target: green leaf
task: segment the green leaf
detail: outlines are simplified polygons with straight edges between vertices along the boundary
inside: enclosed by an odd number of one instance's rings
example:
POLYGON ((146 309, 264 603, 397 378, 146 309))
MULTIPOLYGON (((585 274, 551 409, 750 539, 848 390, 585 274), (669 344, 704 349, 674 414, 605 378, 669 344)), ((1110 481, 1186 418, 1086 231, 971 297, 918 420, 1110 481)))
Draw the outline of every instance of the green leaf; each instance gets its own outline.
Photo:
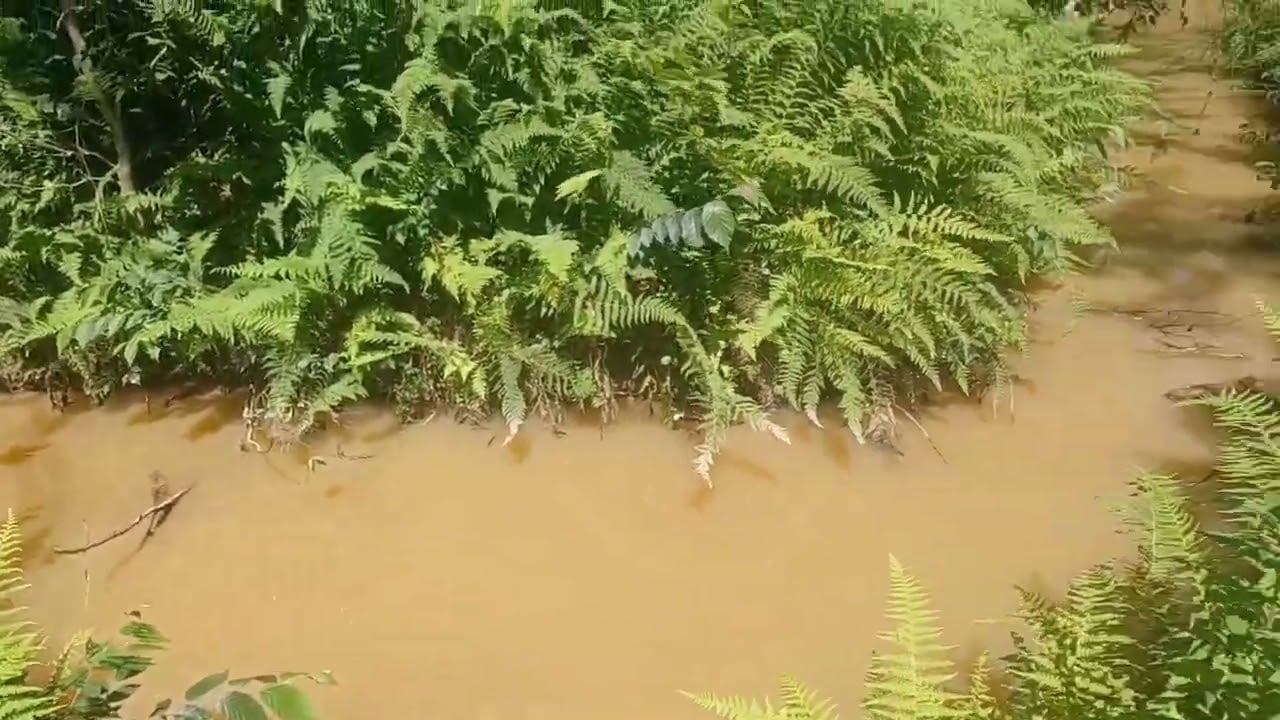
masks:
POLYGON ((702 227, 708 238, 725 248, 729 246, 733 233, 736 228, 736 223, 730 207, 723 200, 715 200, 702 207, 702 227))
POLYGON ((316 720, 317 716, 307 696, 298 688, 289 684, 278 684, 265 688, 260 694, 261 701, 281 720, 316 720))
POLYGON ((338 126, 337 121, 333 114, 326 110, 318 110, 310 114, 304 124, 304 134, 309 142, 318 133, 332 133, 336 131, 338 126))
POLYGON ((226 682, 229 676, 229 671, 225 670, 218 673, 212 674, 198 681, 187 689, 184 695, 185 700, 189 702, 193 702, 206 695, 211 691, 226 682))
POLYGON ((266 83, 270 105, 277 118, 282 118, 283 105, 288 89, 291 84, 291 79, 282 67, 274 63, 272 69, 276 74, 269 78, 266 83))
POLYGON ((587 189, 592 179, 602 174, 603 170, 599 169, 584 172, 574 176, 562 182, 557 187, 555 200, 562 200, 569 197, 575 197, 587 189))
POLYGON ((688 245, 692 247, 701 247, 703 243, 700 226, 700 213, 696 210, 692 210, 685 213, 681 219, 682 233, 683 241, 688 245))
POLYGON ((767 205, 767 200, 759 188, 754 183, 744 183, 730 192, 729 195, 740 197, 753 207, 759 207, 763 205, 767 205))
POLYGON ((382 164, 382 160, 379 156, 377 152, 371 151, 363 155, 354 162, 350 170, 350 173, 357 183, 362 182, 363 177, 366 173, 382 164))
POLYGON ((682 240, 682 223, 680 215, 676 214, 672 214, 663 218, 666 228, 666 233, 670 241, 674 244, 679 244, 682 240))
POLYGON ((228 720, 269 720, 267 713, 258 701, 246 693, 237 690, 229 692, 222 700, 221 705, 222 712, 228 720))
POLYGON ((1227 617, 1225 620, 1229 633, 1236 635, 1244 635, 1248 634, 1250 625, 1245 619, 1238 616, 1233 615, 1227 617))
POLYGON ((568 280, 569 272, 573 265, 578 248, 578 243, 571 238, 553 234, 548 235, 529 237, 527 242, 535 252, 537 257, 546 267, 549 273, 562 281, 568 280))
POLYGON ((658 218, 652 222, 648 229, 651 236, 652 242, 667 243, 670 239, 667 233, 667 227, 664 218, 658 218))

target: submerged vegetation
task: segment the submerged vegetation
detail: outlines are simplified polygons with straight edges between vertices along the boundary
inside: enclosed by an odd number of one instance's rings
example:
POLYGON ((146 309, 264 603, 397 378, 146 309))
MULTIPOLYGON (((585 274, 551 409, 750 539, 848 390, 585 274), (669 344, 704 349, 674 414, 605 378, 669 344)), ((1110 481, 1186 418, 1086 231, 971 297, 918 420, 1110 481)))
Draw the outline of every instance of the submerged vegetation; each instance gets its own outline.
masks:
POLYGON ((1003 388, 1002 352, 1022 343, 1026 279, 1069 269, 1079 247, 1113 242, 1082 206, 1110 183, 1104 149, 1146 105, 1146 85, 1106 65, 1123 47, 1093 43, 1086 22, 1059 22, 1017 0, 752 0, 605 1, 449 0, 198 4, 189 0, 87 2, 68 14, 48 2, 22 2, 0 24, 0 365, 10 386, 46 386, 56 399, 73 384, 99 400, 121 386, 196 378, 255 388, 251 419, 274 438, 293 439, 345 403, 374 395, 414 413, 439 404, 476 419, 497 410, 513 435, 529 415, 582 406, 609 416, 622 396, 658 399, 698 422, 704 437, 695 466, 705 479, 726 428, 744 422, 787 439, 767 413, 782 403, 808 414, 831 398, 858 439, 892 440, 893 410, 917 389, 952 384, 972 393, 1003 388))

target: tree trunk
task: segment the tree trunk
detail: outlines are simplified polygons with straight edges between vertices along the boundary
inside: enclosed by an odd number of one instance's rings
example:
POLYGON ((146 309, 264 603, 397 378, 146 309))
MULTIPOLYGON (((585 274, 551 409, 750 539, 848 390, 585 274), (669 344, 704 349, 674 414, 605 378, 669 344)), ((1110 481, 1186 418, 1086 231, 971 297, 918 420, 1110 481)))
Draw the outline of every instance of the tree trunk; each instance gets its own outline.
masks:
POLYGON ((70 40, 73 51, 73 62, 77 71, 85 81, 111 131, 116 157, 116 170, 117 180, 122 194, 134 193, 135 188, 130 145, 121 114, 117 105, 101 88, 91 70, 87 72, 81 71, 81 62, 87 45, 79 24, 74 0, 61 0, 62 14, 62 24, 70 40))

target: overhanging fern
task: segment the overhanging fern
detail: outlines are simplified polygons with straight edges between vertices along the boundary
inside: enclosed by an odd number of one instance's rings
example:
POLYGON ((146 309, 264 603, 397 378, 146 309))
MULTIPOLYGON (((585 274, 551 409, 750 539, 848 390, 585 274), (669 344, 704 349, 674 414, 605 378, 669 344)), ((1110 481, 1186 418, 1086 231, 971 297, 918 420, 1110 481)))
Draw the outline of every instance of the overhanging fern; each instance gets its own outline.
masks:
MULTIPOLYGON (((1176 477, 1146 474, 1134 481, 1134 497, 1123 505, 1122 516, 1139 550, 1136 561, 1100 564, 1077 577, 1060 603, 1023 590, 1021 619, 1030 632, 1014 634, 1014 652, 1001 663, 1008 679, 998 702, 987 682, 985 660, 972 671, 969 693, 957 693, 952 681, 956 674, 924 591, 891 557, 887 648, 872 658, 863 710, 868 717, 901 720, 1041 720, 1047 718, 1182 718, 1240 720, 1273 716, 1280 705, 1280 581, 1280 446, 1273 441, 1280 426, 1280 403, 1270 396, 1232 393, 1195 402, 1212 407, 1217 423, 1225 432, 1218 459, 1220 528, 1208 531, 1193 519, 1192 502, 1176 477)), ((833 719, 833 711, 796 680, 784 679, 781 705, 704 694, 691 696, 698 704, 729 720, 833 719)), ((1274 318, 1265 308, 1268 326, 1275 332, 1274 318)))
POLYGON ((1023 342, 1021 285, 1030 275, 1065 271, 1076 246, 1111 241, 1081 208, 1103 159, 1096 148, 1142 109, 1146 88, 1104 64, 1109 53, 1075 25, 1051 22, 1018 3, 683 0, 590 4, 549 2, 263 3, 202 9, 189 2, 130 0, 82 23, 96 80, 113 91, 132 137, 149 139, 133 153, 136 192, 123 193, 114 173, 112 122, 76 89, 56 13, 41 11, 3 26, 0 120, 34 142, 0 136, 0 299, 0 356, 16 383, 74 378, 96 399, 125 384, 163 382, 175 375, 248 380, 264 394, 251 419, 291 439, 351 401, 378 394, 407 406, 450 405, 468 418, 499 412, 514 433, 530 415, 558 416, 567 405, 607 408, 621 395, 665 396, 705 431, 694 467, 706 478, 727 427, 745 422, 784 439, 770 412, 783 403, 816 420, 818 404, 835 401, 854 437, 871 438, 921 381, 979 392, 1005 375, 1001 352, 1023 342), (80 146, 82 163, 49 149, 80 146))

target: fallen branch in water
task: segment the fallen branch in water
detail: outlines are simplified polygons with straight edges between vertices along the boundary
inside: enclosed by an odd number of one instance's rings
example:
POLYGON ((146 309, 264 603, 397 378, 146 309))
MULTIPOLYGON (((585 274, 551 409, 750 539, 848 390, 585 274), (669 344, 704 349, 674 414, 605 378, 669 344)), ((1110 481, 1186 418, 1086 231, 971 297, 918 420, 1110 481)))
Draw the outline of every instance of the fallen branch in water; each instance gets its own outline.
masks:
POLYGON ((1219 474, 1217 470, 1212 469, 1199 480, 1189 483, 1192 487, 1200 485, 1212 479, 1216 478, 1219 474))
POLYGON ((139 515, 132 521, 99 540, 74 548, 65 548, 55 547, 51 550, 56 554, 67 555, 82 553, 122 536, 145 521, 152 519, 151 523, 148 527, 144 541, 162 524, 176 503, 190 491, 193 487, 188 487, 173 494, 149 508, 139 515))
POLYGON ((1139 320, 1146 320, 1158 326, 1162 315, 1165 320, 1173 320, 1174 324, 1186 324, 1185 320, 1178 319, 1178 315, 1188 315, 1199 316, 1203 318, 1218 318, 1222 320, 1222 324, 1231 324, 1236 322, 1240 319, 1232 314, 1218 311, 1188 308, 1162 308, 1093 306, 1085 309, 1085 312, 1108 314, 1130 317, 1139 320))
POLYGON ((344 460, 353 461, 372 459, 374 455, 370 453, 366 453, 350 454, 346 453, 340 442, 336 448, 336 453, 339 458, 344 460))
POLYGON ((1165 399, 1175 402, 1188 402, 1221 395, 1228 392, 1237 393, 1251 392, 1260 394, 1265 392, 1264 385, 1254 376, 1245 376, 1231 381, 1212 383, 1202 383, 1183 386, 1169 390, 1164 395, 1165 399))
POLYGON ((1231 359, 1240 360, 1249 359, 1247 355, 1241 353, 1224 351, 1220 345, 1192 340, 1186 345, 1180 344, 1173 341, 1173 337, 1166 334, 1163 338, 1157 338, 1157 342, 1164 347, 1151 352, 1163 355, 1178 355, 1183 356, 1192 355, 1222 359, 1231 359))
POLYGON ((1225 351, 1220 344, 1195 339, 1195 334, 1198 328, 1231 325, 1240 320, 1237 316, 1217 311, 1179 308, 1171 309, 1124 308, 1091 307, 1086 312, 1107 314, 1141 321, 1158 334, 1155 342, 1164 347, 1148 352, 1168 356, 1186 356, 1191 355, 1221 359, 1242 360, 1250 359, 1247 354, 1225 351), (1189 316, 1200 318, 1193 321, 1189 316))
POLYGON ((1252 358, 1242 353, 1221 352, 1201 347, 1185 347, 1181 348, 1161 349, 1152 351, 1157 354, 1167 356, 1185 356, 1190 355, 1220 359, 1239 360, 1247 360, 1252 358))

